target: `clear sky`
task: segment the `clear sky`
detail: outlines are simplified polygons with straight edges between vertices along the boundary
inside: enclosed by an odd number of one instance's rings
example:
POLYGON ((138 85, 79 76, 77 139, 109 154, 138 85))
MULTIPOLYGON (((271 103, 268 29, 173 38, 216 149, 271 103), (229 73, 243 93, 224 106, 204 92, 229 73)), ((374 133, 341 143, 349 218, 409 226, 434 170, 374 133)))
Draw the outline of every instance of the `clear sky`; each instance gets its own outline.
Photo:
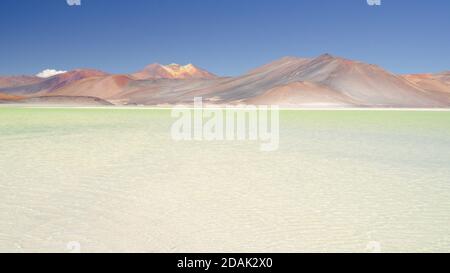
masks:
POLYGON ((450 0, 382 0, 382 6, 369 6, 365 0, 81 0, 81 6, 69 6, 65 0, 0 0, 0 75, 33 74, 47 68, 65 70, 83 67, 95 68, 115 73, 127 73, 136 71, 150 63, 193 63, 219 75, 237 75, 273 60, 287 55, 307 57, 328 53, 379 65, 397 73, 432 72, 450 70, 450 0))

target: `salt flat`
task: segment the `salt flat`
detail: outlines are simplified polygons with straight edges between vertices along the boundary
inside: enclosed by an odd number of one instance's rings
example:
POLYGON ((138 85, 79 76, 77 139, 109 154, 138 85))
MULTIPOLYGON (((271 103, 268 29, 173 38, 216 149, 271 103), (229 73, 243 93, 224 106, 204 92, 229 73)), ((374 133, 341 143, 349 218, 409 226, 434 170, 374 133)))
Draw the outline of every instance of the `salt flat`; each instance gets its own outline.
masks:
POLYGON ((78 243, 82 252, 311 252, 364 252, 374 250, 388 252, 450 252, 450 111, 336 111, 282 111, 280 115, 280 149, 274 152, 260 152, 259 143, 246 141, 214 142, 174 142, 170 135, 171 117, 168 109, 57 108, 36 108, 4 107, 0 110, 0 252, 68 252, 73 243, 78 243))

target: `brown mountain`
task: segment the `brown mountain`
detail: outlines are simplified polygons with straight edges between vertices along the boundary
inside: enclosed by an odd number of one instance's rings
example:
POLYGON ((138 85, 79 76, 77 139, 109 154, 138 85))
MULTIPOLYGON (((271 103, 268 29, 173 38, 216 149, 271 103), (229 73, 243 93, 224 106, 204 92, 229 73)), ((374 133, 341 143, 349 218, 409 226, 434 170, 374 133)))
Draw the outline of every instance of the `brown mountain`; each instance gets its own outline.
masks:
POLYGON ((97 76, 85 78, 66 85, 50 93, 53 95, 64 96, 84 96, 97 97, 103 99, 111 99, 116 95, 124 91, 126 87, 132 80, 129 76, 125 75, 105 75, 101 76, 97 76))
POLYGON ((24 75, 22 76, 0 76, 0 88, 11 88, 13 87, 27 85, 39 82, 43 79, 33 76, 28 76, 24 75))
POLYGON ((294 107, 300 105, 307 107, 334 106, 346 106, 350 107, 358 104, 357 102, 350 100, 352 99, 323 85, 311 82, 299 81, 275 87, 260 95, 242 101, 249 104, 264 105, 269 105, 273 104, 288 107, 294 107))
POLYGON ((0 93, 0 102, 12 101, 16 101, 24 98, 20 96, 18 96, 12 95, 0 93))
POLYGON ((242 76, 221 81, 215 85, 183 94, 184 100, 197 96, 202 96, 213 101, 221 103, 250 103, 259 102, 263 104, 271 104, 275 96, 279 105, 301 106, 318 105, 325 106, 329 104, 333 106, 337 104, 367 107, 446 107, 450 105, 450 97, 441 95, 435 92, 423 89, 404 78, 393 74, 377 66, 332 56, 326 54, 315 58, 308 59, 292 57, 287 57, 253 70, 242 76))
POLYGON ((205 70, 199 68, 191 64, 183 66, 178 64, 162 65, 158 64, 151 64, 146 67, 142 70, 131 75, 137 80, 150 79, 212 79, 217 78, 217 76, 205 70))
POLYGON ((404 75, 403 77, 407 80, 413 83, 420 88, 430 91, 441 92, 447 93, 450 92, 450 72, 443 72, 445 73, 433 74, 418 74, 404 75))
MULTIPOLYGON (((324 54, 315 58, 286 57, 255 69, 241 76, 225 78, 218 77, 193 65, 182 66, 175 64, 165 66, 157 64, 150 65, 141 71, 130 75, 111 75, 95 70, 75 70, 46 79, 27 79, 22 82, 16 81, 8 87, 0 87, 0 92, 31 97, 36 96, 95 97, 119 104, 140 104, 149 105, 172 104, 191 104, 194 97, 201 96, 209 104, 274 104, 290 107, 450 107, 450 73, 411 75, 396 75, 385 70, 378 66, 324 54)), ((3 78, 3 83, 8 82, 3 78)))
POLYGON ((42 78, 34 77, 33 80, 23 82, 22 84, 16 84, 12 86, 0 88, 0 92, 27 96, 47 94, 64 87, 74 82, 87 78, 96 77, 100 77, 108 74, 98 70, 88 69, 78 69, 65 73, 56 75, 49 78, 42 78))

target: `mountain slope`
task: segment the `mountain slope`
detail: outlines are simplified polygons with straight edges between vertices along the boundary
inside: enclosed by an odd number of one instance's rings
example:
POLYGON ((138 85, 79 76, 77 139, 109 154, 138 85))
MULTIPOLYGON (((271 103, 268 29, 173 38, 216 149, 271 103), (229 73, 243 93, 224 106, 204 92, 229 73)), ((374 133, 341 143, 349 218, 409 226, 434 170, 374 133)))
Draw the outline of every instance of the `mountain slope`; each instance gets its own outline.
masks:
POLYGON ((0 93, 29 97, 37 97, 60 96, 69 99, 73 97, 94 97, 120 104, 159 105, 192 104, 194 97, 203 97, 205 103, 216 104, 275 104, 292 107, 324 106, 363 107, 450 107, 450 72, 435 74, 405 75, 395 75, 377 66, 325 54, 314 58, 286 57, 252 70, 242 76, 225 78, 218 77, 193 65, 182 66, 177 64, 165 65, 153 64, 131 75, 111 75, 97 70, 87 69, 79 69, 45 79, 24 76, 12 77, 0 77, 0 93))
POLYGON ((402 77, 411 82, 420 88, 429 91, 439 92, 450 93, 450 71, 445 73, 435 74, 415 74, 405 75, 402 77))
POLYGON ((27 85, 39 82, 43 81, 42 80, 41 78, 33 76, 28 76, 24 75, 22 76, 1 76, 0 79, 0 88, 11 88, 19 86, 27 85))
POLYGON ((78 69, 65 73, 56 75, 52 77, 48 78, 40 78, 35 82, 28 82, 22 85, 16 85, 9 87, 0 88, 0 92, 13 94, 26 95, 38 95, 47 94, 72 83, 86 78, 99 77, 107 75, 106 73, 98 70, 90 69, 78 69))
POLYGON ((186 65, 182 66, 178 64, 162 65, 158 64, 151 64, 140 71, 133 74, 132 73, 132 77, 138 80, 151 79, 212 79, 217 78, 217 76, 205 70, 199 68, 191 64, 186 65))
POLYGON ((66 96, 86 96, 97 97, 103 99, 108 99, 113 97, 120 93, 125 91, 127 86, 132 80, 129 76, 125 75, 108 75, 106 76, 101 76, 85 78, 66 85, 58 89, 51 93, 51 95, 66 96))
POLYGON ((36 96, 38 97, 33 97, 21 99, 12 103, 18 103, 35 105, 48 106, 56 105, 73 106, 109 106, 114 105, 109 102, 96 97, 82 96, 77 96, 73 97, 69 96, 36 96))
POLYGON ((0 93, 0 101, 16 101, 21 99, 24 98, 20 96, 16 96, 7 94, 0 93))
POLYGON ((263 94, 243 101, 245 104, 268 105, 275 104, 284 107, 293 107, 297 106, 308 107, 321 107, 326 106, 345 107, 343 106, 351 107, 356 106, 356 102, 352 102, 351 98, 341 94, 323 85, 310 82, 295 82, 290 84, 274 87, 263 94))
MULTIPOLYGON (((327 54, 311 59, 305 59, 292 57, 284 58, 254 70, 241 77, 233 78, 202 90, 195 90, 188 95, 192 96, 204 96, 207 100, 211 98, 222 103, 238 103, 252 100, 250 98, 259 97, 258 101, 268 102, 271 100, 262 98, 268 91, 278 86, 283 86, 298 82, 307 82, 317 84, 335 94, 342 99, 346 98, 346 104, 375 107, 444 107, 450 105, 450 98, 420 88, 404 78, 390 73, 377 66, 336 57, 327 54)), ((289 86, 292 91, 312 93, 309 85, 299 84, 289 86)))

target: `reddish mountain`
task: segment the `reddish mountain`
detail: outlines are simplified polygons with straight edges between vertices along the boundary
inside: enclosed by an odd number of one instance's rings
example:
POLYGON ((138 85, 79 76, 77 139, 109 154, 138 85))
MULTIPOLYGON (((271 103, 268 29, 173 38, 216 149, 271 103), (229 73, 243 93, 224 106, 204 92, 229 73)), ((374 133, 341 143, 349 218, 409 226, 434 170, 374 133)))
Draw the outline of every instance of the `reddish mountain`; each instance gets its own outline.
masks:
POLYGON ((443 72, 445 73, 433 74, 417 74, 405 75, 402 77, 411 82, 420 88, 428 91, 439 92, 450 93, 450 72, 443 72))
POLYGON ((326 54, 315 58, 306 58, 286 57, 255 69, 239 77, 221 78, 191 65, 182 66, 175 64, 165 66, 157 64, 149 65, 143 70, 132 75, 109 75, 101 71, 86 69, 72 71, 45 79, 39 79, 35 77, 11 78, 0 78, 0 93, 30 97, 61 96, 66 98, 75 97, 95 97, 121 104, 140 104, 149 105, 191 103, 194 97, 202 96, 206 103, 217 104, 238 104, 242 103, 261 104, 275 104, 292 107, 326 106, 359 107, 450 107, 450 73, 411 75, 400 76, 391 73, 378 66, 333 56, 326 54))
POLYGON ((28 76, 22 75, 24 76, 0 76, 0 88, 7 88, 5 87, 11 88, 13 87, 27 85, 35 83, 42 81, 42 78, 37 77, 33 76, 28 76))
POLYGON ((91 77, 76 81, 70 84, 68 84, 51 93, 52 95, 69 96, 86 96, 97 97, 103 99, 109 99, 113 97, 126 90, 127 85, 133 80, 129 76, 125 75, 109 75, 103 76, 91 77))
MULTIPOLYGON (((318 57, 309 59, 290 57, 284 58, 251 71, 245 75, 220 82, 216 85, 202 89, 194 90, 190 93, 183 94, 187 97, 200 96, 222 103, 260 102, 268 105, 273 98, 277 96, 277 103, 284 104, 292 104, 291 96, 302 99, 306 104, 315 104, 320 105, 329 101, 333 106, 336 102, 328 95, 333 94, 332 98, 339 98, 339 102, 344 105, 379 107, 445 107, 450 105, 450 97, 441 95, 421 89, 404 78, 393 74, 377 66, 354 61, 325 54, 318 57), (286 95, 286 90, 281 97, 278 87, 289 90, 290 97, 286 95), (285 102, 280 101, 282 97, 285 102), (274 92, 279 94, 274 96, 274 92)), ((299 102, 298 107, 304 104, 299 102)))
POLYGON ((300 105, 307 107, 336 106, 355 106, 357 103, 350 98, 323 85, 310 82, 294 82, 286 85, 277 86, 260 95, 243 101, 247 104, 266 105, 277 105, 287 107, 294 107, 300 105))
POLYGON ((21 85, 17 84, 13 86, 0 88, 0 92, 22 95, 26 95, 43 94, 50 93, 56 90, 74 82, 87 78, 106 76, 108 74, 98 70, 88 69, 79 69, 56 75, 52 77, 48 78, 37 78, 36 76, 36 81, 27 82, 21 85))
POLYGON ((186 65, 182 66, 178 64, 162 65, 158 64, 151 64, 140 71, 131 75, 136 79, 140 80, 147 79, 212 79, 217 78, 217 76, 205 70, 199 68, 191 64, 186 65))
POLYGON ((19 100, 24 98, 20 96, 16 96, 7 94, 0 93, 0 101, 14 101, 19 100))

